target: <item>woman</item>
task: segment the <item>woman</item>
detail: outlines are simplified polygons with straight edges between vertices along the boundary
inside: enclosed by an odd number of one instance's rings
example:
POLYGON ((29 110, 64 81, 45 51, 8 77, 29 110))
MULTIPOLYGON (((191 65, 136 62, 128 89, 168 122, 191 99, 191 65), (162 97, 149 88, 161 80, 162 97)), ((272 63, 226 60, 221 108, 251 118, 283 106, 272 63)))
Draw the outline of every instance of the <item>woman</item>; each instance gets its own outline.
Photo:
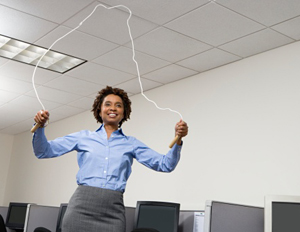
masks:
POLYGON ((178 141, 169 152, 165 155, 160 154, 152 150, 135 138, 124 134, 121 128, 122 123, 130 118, 131 108, 131 102, 124 90, 107 86, 99 92, 94 102, 92 110, 97 122, 103 123, 98 130, 94 131, 83 130, 48 142, 45 136, 43 127, 49 117, 49 111, 39 111, 33 120, 43 126, 35 132, 33 139, 33 146, 35 155, 39 158, 50 158, 57 157, 74 150, 78 152, 77 156, 79 168, 77 175, 77 179, 78 187, 69 202, 63 223, 63 232, 85 232, 89 231, 118 232, 125 232, 125 211, 123 201, 123 194, 125 190, 126 183, 131 173, 131 166, 134 158, 139 162, 148 167, 154 170, 164 172, 170 172, 174 170, 179 160, 182 142, 181 138, 187 135, 188 131, 187 124, 182 121, 178 122, 175 127, 175 132, 179 137, 178 141))

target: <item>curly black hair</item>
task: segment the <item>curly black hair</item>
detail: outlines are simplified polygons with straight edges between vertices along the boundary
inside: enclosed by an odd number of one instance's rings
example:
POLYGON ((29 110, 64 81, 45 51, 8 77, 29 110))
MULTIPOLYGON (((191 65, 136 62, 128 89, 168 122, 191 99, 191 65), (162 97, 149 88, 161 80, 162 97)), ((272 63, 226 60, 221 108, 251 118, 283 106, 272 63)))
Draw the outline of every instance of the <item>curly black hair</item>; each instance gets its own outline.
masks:
POLYGON ((94 116, 97 121, 98 122, 103 123, 103 121, 101 117, 100 118, 101 106, 102 105, 104 98, 108 95, 113 94, 118 96, 122 99, 124 107, 124 116, 122 120, 120 121, 119 126, 120 128, 122 124, 129 119, 130 119, 131 107, 131 102, 126 92, 122 89, 116 88, 112 88, 111 86, 107 86, 107 87, 99 91, 93 104, 91 112, 93 112, 94 116))

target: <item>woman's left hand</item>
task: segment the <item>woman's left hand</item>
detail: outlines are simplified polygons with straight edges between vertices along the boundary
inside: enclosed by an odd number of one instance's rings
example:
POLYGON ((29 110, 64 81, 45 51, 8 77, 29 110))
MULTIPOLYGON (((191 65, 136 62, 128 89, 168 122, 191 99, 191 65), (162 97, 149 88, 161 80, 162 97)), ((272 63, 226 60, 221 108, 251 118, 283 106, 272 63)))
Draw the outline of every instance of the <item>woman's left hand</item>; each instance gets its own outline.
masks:
POLYGON ((180 138, 185 137, 188 133, 188 128, 187 123, 182 120, 180 120, 177 124, 176 122, 175 131, 176 136, 178 135, 180 138))

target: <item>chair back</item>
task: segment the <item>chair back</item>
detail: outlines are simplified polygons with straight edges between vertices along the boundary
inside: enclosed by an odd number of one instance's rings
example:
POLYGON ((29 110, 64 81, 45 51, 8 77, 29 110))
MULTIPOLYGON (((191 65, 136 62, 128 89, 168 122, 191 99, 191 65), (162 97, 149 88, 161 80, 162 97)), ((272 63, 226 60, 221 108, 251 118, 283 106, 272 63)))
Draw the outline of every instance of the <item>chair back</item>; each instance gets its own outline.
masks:
POLYGON ((34 232, 51 232, 51 231, 43 227, 39 227, 35 229, 34 232))

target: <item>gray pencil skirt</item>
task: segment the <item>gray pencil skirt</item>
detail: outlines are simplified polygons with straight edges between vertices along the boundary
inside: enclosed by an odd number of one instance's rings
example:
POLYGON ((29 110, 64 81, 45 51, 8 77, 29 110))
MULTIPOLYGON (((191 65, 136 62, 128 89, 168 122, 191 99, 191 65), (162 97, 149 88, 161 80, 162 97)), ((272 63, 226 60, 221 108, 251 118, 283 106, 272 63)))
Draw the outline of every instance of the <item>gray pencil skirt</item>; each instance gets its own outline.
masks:
POLYGON ((87 186, 83 186, 79 185, 69 202, 66 213, 65 213, 62 226, 62 232, 125 232, 126 228, 125 213, 125 209, 123 201, 123 193, 117 191, 87 186))

